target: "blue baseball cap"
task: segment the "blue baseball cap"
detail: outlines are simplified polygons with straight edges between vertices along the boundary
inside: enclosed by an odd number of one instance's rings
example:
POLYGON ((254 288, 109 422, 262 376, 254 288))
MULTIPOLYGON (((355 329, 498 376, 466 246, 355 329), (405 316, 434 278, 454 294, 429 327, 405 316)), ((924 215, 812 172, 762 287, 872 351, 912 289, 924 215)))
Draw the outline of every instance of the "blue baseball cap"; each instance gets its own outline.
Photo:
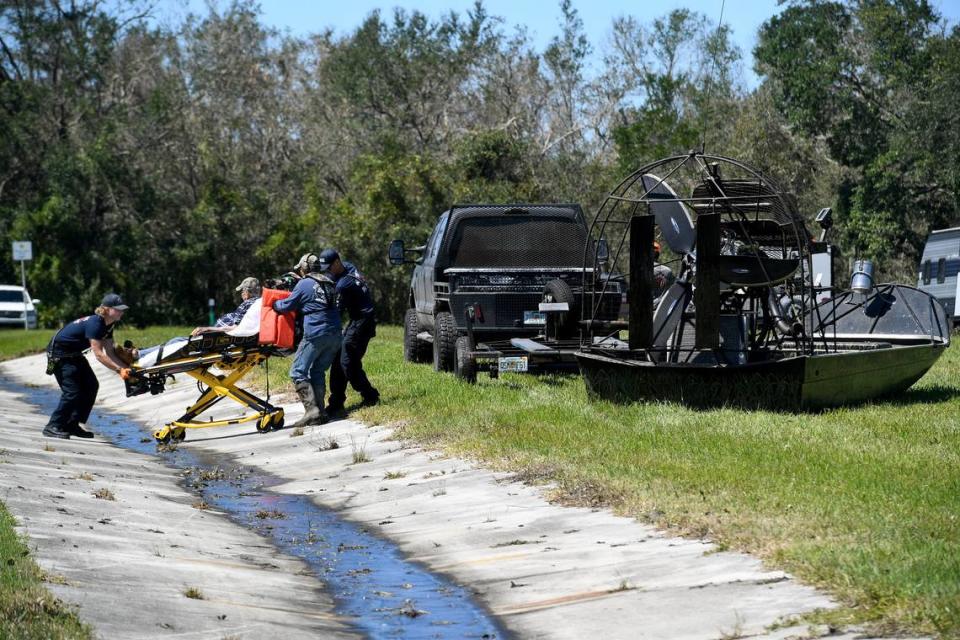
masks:
POLYGON ((125 304, 119 294, 111 293, 107 293, 102 300, 101 306, 113 308, 122 311, 129 309, 128 305, 125 304))
POLYGON ((340 257, 337 251, 333 249, 324 249, 319 256, 316 265, 318 270, 323 271, 327 271, 334 262, 340 258, 340 257))

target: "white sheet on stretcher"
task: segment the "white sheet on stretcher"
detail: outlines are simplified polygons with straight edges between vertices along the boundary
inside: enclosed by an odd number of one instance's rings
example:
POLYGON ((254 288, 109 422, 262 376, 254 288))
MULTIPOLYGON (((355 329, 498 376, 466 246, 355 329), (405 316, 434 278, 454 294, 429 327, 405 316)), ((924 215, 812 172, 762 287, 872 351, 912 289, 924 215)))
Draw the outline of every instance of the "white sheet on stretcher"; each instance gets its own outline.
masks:
MULTIPOLYGON (((140 350, 139 358, 136 364, 141 368, 155 365, 162 349, 163 354, 174 353, 185 345, 189 339, 185 337, 175 337, 162 345, 158 345, 140 350)), ((233 329, 225 333, 230 336, 239 337, 245 337, 258 334, 260 330, 260 323, 261 299, 257 299, 245 313, 239 324, 233 329)))
POLYGON ((257 298, 246 312, 238 325, 233 329, 227 332, 228 336, 243 337, 259 334, 262 303, 262 298, 257 298))

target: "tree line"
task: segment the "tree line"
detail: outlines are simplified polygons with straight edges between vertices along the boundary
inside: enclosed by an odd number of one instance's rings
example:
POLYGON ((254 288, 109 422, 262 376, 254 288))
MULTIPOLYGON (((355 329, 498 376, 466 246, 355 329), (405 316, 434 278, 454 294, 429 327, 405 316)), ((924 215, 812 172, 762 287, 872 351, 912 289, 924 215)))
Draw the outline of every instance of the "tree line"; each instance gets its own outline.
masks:
MULTIPOLYGON (((756 163, 798 196, 802 213, 811 218, 822 205, 834 207, 839 243, 848 252, 877 260, 884 275, 912 283, 927 231, 958 222, 960 175, 960 30, 946 23, 928 2, 915 0, 793 0, 760 27, 756 49, 745 54, 732 43, 730 26, 683 8, 647 22, 626 14, 613 20, 605 42, 589 42, 572 0, 561 0, 561 19, 548 46, 538 48, 527 31, 490 14, 479 0, 471 10, 431 19, 416 11, 374 12, 346 35, 326 29, 298 38, 265 25, 255 2, 239 0, 171 25, 159 25, 145 4, 76 0, 0 0, 0 241, 31 240, 35 248, 27 279, 33 296, 41 298, 40 320, 49 326, 89 312, 107 289, 125 294, 133 323, 201 322, 209 297, 230 308, 233 287, 244 277, 284 273, 305 252, 333 246, 365 272, 378 298, 381 320, 398 321, 407 305, 409 272, 386 266, 386 244, 390 239, 425 240, 439 213, 456 202, 580 202, 591 212, 622 177, 648 161, 700 147, 756 163), (750 63, 761 78, 757 88, 745 88, 742 69, 750 63)), ((0 282, 19 282, 18 264, 0 260, 0 282)))

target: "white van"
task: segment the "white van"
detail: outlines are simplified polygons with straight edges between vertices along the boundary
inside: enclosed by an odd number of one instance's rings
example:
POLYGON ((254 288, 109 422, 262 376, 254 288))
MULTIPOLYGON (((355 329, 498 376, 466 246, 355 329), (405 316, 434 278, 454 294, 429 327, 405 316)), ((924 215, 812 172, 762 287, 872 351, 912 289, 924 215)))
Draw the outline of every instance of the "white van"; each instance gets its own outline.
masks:
POLYGON ((24 327, 24 318, 26 314, 27 328, 33 329, 37 328, 37 319, 36 306, 41 301, 31 298, 27 290, 20 286, 10 285, 0 285, 0 327, 24 327))
POLYGON ((960 266, 960 227, 932 231, 928 237, 923 252, 920 264, 917 287, 937 298, 944 306, 949 317, 953 318, 955 324, 960 313, 960 291, 958 291, 960 266))

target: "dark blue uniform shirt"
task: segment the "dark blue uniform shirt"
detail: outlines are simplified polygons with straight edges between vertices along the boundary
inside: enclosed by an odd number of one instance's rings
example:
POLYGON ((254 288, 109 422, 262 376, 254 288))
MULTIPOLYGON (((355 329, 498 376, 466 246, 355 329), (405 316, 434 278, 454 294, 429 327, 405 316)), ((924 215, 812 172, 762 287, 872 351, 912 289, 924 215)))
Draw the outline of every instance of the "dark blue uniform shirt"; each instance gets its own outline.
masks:
POLYGON ((354 265, 348 262, 342 262, 345 270, 336 281, 336 287, 339 298, 339 308, 347 312, 352 320, 358 320, 365 317, 371 317, 374 312, 374 305, 369 287, 354 265))
POLYGON ((89 348, 91 339, 96 340, 101 340, 113 337, 113 330, 115 325, 107 325, 103 318, 98 315, 94 314, 76 320, 67 325, 55 336, 52 348, 54 355, 60 356, 70 354, 77 354, 89 348))
POLYGON ((309 339, 341 332, 341 324, 335 283, 321 274, 310 274, 321 278, 320 283, 312 277, 305 277, 297 283, 289 297, 273 302, 273 309, 280 313, 294 311, 303 314, 304 338, 309 339))

